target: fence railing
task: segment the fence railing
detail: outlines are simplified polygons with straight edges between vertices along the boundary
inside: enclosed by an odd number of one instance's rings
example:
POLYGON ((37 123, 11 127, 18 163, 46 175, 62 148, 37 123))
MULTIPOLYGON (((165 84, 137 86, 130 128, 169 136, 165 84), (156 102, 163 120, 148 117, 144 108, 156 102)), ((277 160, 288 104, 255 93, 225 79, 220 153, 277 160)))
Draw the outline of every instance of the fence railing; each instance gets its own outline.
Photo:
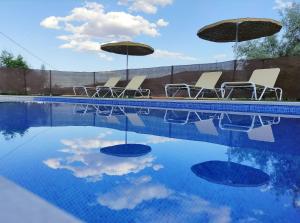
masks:
MULTIPOLYGON (((153 96, 160 96, 164 95, 164 85, 170 83, 186 83, 191 84, 196 82, 201 73, 208 71, 224 71, 219 81, 218 86, 225 81, 247 81, 255 69, 279 67, 281 70, 276 86, 283 88, 285 99, 300 99, 300 85, 298 84, 300 72, 300 57, 280 57, 282 58, 240 61, 230 61, 205 64, 198 64, 147 68, 137 69, 129 69, 129 79, 137 75, 146 75, 147 78, 142 87, 150 88, 153 96)), ((49 70, 38 70, 34 69, 24 70, 18 69, 0 68, 0 94, 41 95, 73 95, 72 86, 92 86, 104 84, 111 76, 119 76, 122 78, 119 86, 126 86, 126 70, 105 71, 95 72, 72 72, 49 70)))

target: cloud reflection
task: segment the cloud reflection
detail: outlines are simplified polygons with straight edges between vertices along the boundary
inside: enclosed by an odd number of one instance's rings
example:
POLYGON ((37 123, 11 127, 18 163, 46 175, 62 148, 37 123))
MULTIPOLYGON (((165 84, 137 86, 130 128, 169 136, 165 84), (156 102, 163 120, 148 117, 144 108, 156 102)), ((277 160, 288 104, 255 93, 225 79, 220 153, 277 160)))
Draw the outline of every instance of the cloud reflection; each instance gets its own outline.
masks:
POLYGON ((155 157, 150 154, 139 157, 119 157, 107 155, 99 152, 99 148, 124 143, 123 141, 115 140, 111 140, 103 139, 112 133, 108 131, 95 138, 87 139, 67 139, 61 140, 61 142, 65 147, 59 151, 70 155, 65 157, 51 158, 43 161, 44 164, 53 169, 63 169, 71 171, 73 175, 79 178, 84 178, 93 182, 101 180, 104 175, 115 176, 123 176, 132 173, 137 173, 146 168, 152 168, 156 171, 164 167, 162 165, 154 163, 155 157))
POLYGON ((135 180, 128 184, 115 187, 110 192, 100 195, 97 200, 100 204, 114 210, 130 209, 134 209, 138 205, 145 201, 148 201, 154 199, 162 199, 167 197, 173 192, 168 189, 163 185, 156 183, 151 183, 151 176, 144 176, 135 180))
POLYGON ((136 222, 193 222, 196 220, 199 222, 226 223, 232 221, 230 216, 231 212, 230 207, 213 205, 211 202, 207 201, 196 195, 179 192, 169 189, 163 184, 151 182, 152 178, 149 176, 143 176, 134 180, 130 180, 125 184, 116 186, 106 193, 99 195, 97 201, 101 205, 117 211, 127 209, 132 210, 134 208, 137 214, 135 221, 136 222), (155 200, 163 200, 154 205, 147 206, 147 203, 155 200), (142 207, 138 205, 143 203, 144 203, 142 207))

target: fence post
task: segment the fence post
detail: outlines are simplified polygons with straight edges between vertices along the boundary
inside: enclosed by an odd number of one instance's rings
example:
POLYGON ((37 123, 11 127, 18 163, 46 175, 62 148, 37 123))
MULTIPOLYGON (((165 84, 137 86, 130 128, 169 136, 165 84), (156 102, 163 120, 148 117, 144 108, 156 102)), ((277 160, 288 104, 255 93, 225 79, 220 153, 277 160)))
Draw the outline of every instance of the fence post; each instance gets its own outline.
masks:
POLYGON ((26 74, 26 69, 23 69, 23 73, 24 83, 24 94, 27 95, 27 87, 26 74))
POLYGON ((174 79, 173 74, 174 76, 174 67, 172 64, 171 69, 171 76, 170 83, 173 84, 174 79))
POLYGON ((234 60, 234 67, 233 74, 232 81, 235 81, 235 75, 237 67, 237 60, 234 60))
POLYGON ((52 96, 52 72, 53 71, 49 70, 49 95, 52 96))
POLYGON ((97 85, 96 84, 96 75, 95 77, 96 73, 97 72, 93 72, 93 86, 97 85))

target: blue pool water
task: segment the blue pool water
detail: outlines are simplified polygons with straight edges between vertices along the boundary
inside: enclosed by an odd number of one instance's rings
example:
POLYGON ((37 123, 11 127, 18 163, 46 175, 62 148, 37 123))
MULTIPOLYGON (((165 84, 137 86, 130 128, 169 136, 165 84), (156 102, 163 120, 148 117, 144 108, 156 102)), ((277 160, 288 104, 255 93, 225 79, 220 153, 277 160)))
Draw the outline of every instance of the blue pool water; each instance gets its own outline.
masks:
POLYGON ((197 111, 162 110, 142 108, 133 108, 63 104, 19 103, 0 103, 0 175, 81 220, 88 222, 207 222, 300 222, 300 119, 293 117, 263 116, 255 114, 240 114, 197 111))

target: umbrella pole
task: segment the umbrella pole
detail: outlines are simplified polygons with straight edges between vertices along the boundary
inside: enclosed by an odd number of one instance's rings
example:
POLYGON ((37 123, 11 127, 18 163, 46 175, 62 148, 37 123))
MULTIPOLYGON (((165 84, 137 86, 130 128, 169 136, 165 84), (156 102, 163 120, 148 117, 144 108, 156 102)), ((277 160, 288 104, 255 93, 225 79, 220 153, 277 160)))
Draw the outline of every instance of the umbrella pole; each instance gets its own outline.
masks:
POLYGON ((128 124, 128 119, 126 115, 125 122, 125 144, 127 144, 127 138, 128 124))
POLYGON ((233 81, 235 81, 235 77, 237 66, 237 62, 238 58, 237 53, 238 45, 239 37, 238 39, 239 31, 239 24, 237 21, 236 26, 236 33, 235 44, 234 49, 236 56, 235 55, 234 66, 233 81))
POLYGON ((128 63, 128 47, 127 45, 127 49, 126 60, 126 81, 128 81, 129 77, 128 63))

